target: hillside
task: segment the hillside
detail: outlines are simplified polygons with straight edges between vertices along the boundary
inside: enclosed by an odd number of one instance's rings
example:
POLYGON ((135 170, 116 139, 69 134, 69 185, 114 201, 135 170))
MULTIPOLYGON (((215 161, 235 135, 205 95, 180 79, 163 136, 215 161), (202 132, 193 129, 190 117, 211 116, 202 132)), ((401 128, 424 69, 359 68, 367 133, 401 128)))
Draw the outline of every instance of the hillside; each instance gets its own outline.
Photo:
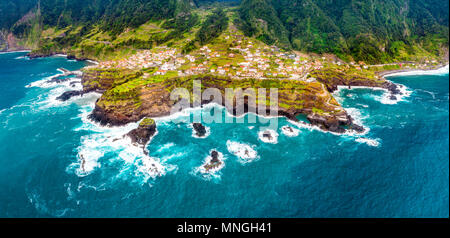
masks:
POLYGON ((334 1, 322 0, 243 0, 241 6, 240 13, 244 30, 247 35, 254 36, 269 44, 275 43, 285 48, 318 53, 334 53, 344 58, 353 57, 355 61, 378 62, 409 60, 428 54, 439 55, 448 49, 448 9, 449 1, 431 0, 433 1, 413 0, 383 1, 345 0, 334 1))
MULTIPOLYGON (((161 44, 177 45, 187 49, 193 45, 181 45, 180 42, 188 42, 196 37, 196 47, 206 42, 199 43, 197 32, 205 24, 215 8, 220 8, 226 12, 232 12, 230 21, 247 36, 256 38, 269 45, 276 45, 284 49, 316 53, 332 53, 346 61, 362 61, 370 63, 409 61, 418 61, 424 58, 442 57, 448 55, 448 0, 398 0, 394 1, 368 0, 341 0, 337 1, 321 0, 175 0, 107 0, 90 1, 73 0, 4 0, 0 5, 0 20, 0 51, 26 48, 35 50, 36 54, 47 55, 57 52, 68 53, 79 58, 107 59, 131 54, 134 50, 148 49, 161 44)), ((208 37, 217 37, 224 23, 207 27, 212 34, 207 33, 208 37)))

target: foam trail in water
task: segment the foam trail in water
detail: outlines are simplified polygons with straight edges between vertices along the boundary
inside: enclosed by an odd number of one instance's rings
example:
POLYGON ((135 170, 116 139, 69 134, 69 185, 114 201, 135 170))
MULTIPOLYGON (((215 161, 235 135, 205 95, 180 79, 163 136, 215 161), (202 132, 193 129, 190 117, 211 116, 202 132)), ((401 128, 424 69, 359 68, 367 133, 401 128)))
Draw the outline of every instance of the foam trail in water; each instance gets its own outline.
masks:
POLYGON ((253 161, 259 158, 259 157, 256 150, 254 148, 256 147, 246 144, 232 141, 228 140, 226 144, 227 144, 227 148, 230 153, 233 154, 238 157, 240 162, 243 163, 248 163, 253 161))
POLYGON ((261 131, 258 133, 259 139, 265 143, 276 144, 278 143, 278 138, 279 134, 276 131, 268 129, 268 130, 261 131))
MULTIPOLYGON (((158 158, 147 156, 144 152, 143 148, 132 143, 131 139, 126 134, 133 129, 137 128, 138 123, 131 123, 122 127, 102 127, 94 124, 84 125, 77 129, 89 130, 95 133, 81 137, 81 144, 78 148, 78 162, 75 163, 78 167, 75 173, 80 176, 84 176, 90 173, 96 168, 101 167, 99 160, 107 153, 115 154, 116 158, 124 162, 126 167, 135 166, 135 174, 138 176, 142 176, 145 182, 151 178, 153 179, 163 175, 168 171, 167 167, 163 165, 158 158)), ((85 117, 85 124, 89 120, 85 117)))
POLYGON ((449 74, 449 65, 447 65, 443 67, 438 69, 432 70, 419 70, 403 72, 394 73, 386 75, 383 77, 401 76, 405 76, 424 75, 445 75, 449 74))
POLYGON ((373 147, 379 147, 381 143, 380 143, 379 139, 374 139, 366 138, 360 137, 362 138, 358 138, 354 140, 359 143, 363 143, 373 147))

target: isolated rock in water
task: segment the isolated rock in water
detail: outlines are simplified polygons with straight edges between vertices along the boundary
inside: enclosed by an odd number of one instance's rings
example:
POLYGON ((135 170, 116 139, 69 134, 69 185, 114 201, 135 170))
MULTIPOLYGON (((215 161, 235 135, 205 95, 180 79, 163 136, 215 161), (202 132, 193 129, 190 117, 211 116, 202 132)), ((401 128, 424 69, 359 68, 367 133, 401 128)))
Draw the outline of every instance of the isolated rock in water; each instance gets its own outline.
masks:
POLYGON ((82 96, 84 93, 84 91, 68 91, 66 92, 65 92, 61 95, 56 98, 58 100, 62 101, 66 101, 75 96, 82 96))
POLYGON ((292 127, 286 126, 285 129, 287 131, 293 133, 294 131, 292 127))
POLYGON ((145 146, 155 134, 156 132, 156 124, 154 120, 150 118, 146 118, 139 124, 138 128, 131 131, 127 134, 131 139, 133 143, 136 143, 140 145, 145 146))
POLYGON ((220 161, 218 158, 219 155, 217 151, 213 150, 211 153, 211 159, 212 157, 211 162, 212 163, 219 163, 220 161))
POLYGON ((272 140, 273 138, 270 132, 268 131, 266 131, 263 133, 263 137, 269 139, 267 140, 272 140))
POLYGON ((221 159, 222 155, 222 154, 215 150, 212 150, 210 155, 203 166, 203 173, 208 173, 217 171, 221 169, 224 165, 221 159))
POLYGON ((205 126, 200 123, 193 123, 193 129, 195 130, 195 134, 199 137, 203 137, 207 134, 205 126))

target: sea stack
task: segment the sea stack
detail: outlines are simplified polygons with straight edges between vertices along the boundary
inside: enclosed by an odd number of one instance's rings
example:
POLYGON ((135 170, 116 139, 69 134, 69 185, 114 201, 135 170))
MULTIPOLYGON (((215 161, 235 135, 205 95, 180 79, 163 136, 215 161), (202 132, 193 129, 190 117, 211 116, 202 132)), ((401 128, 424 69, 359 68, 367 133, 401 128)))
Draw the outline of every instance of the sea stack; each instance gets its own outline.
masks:
POLYGON ((266 131, 263 133, 263 137, 269 139, 267 140, 272 140, 273 138, 270 132, 268 131, 266 131))
POLYGON ((219 155, 217 151, 213 150, 211 153, 211 159, 212 157, 211 162, 212 163, 219 163, 220 161, 218 158, 219 155))
POLYGON ((199 137, 203 137, 205 136, 207 132, 205 126, 200 123, 193 123, 192 125, 195 132, 195 135, 199 137))
POLYGON ((133 143, 136 143, 142 146, 145 146, 155 134, 156 132, 156 124, 154 120, 150 118, 144 118, 139 125, 138 128, 131 131, 127 134, 131 139, 133 143))
POLYGON ((210 154, 209 161, 207 160, 205 164, 203 166, 205 172, 208 173, 212 171, 219 170, 223 164, 222 160, 219 158, 222 156, 218 151, 214 150, 212 150, 210 154))

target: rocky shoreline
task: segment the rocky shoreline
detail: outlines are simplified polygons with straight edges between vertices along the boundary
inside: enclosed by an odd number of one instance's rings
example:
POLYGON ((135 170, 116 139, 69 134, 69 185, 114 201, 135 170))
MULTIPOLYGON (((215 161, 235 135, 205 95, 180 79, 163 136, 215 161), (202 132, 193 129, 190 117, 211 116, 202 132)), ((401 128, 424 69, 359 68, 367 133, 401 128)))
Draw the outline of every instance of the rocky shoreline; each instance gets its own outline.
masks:
POLYGON ((391 74, 404 73, 418 71, 431 71, 439 69, 446 66, 449 62, 445 63, 447 64, 440 64, 436 66, 424 68, 414 69, 405 69, 389 70, 379 71, 375 73, 380 77, 383 77, 391 75, 391 74))
MULTIPOLYGON (((103 125, 120 126, 129 123, 138 121, 145 117, 155 118, 169 116, 172 108, 176 102, 171 100, 169 92, 166 85, 155 84, 153 85, 148 85, 137 93, 143 100, 138 102, 140 106, 136 107, 136 100, 132 99, 122 99, 111 104, 108 93, 100 98, 96 103, 95 108, 89 118, 103 125)), ((324 113, 322 114, 314 112, 313 108, 296 108, 288 106, 289 107, 278 107, 277 116, 283 116, 294 121, 298 121, 297 116, 302 115, 306 115, 310 123, 324 130, 339 133, 344 133, 348 130, 352 130, 358 132, 363 132, 364 130, 362 126, 355 124, 353 119, 343 109, 332 113, 324 113)), ((95 91, 105 92, 111 82, 103 82, 92 88, 88 86, 84 88, 84 92, 95 91)), ((389 89, 393 93, 397 92, 395 84, 387 83, 385 87, 389 89)), ((83 85, 90 81, 88 78, 93 76, 86 73, 83 77, 83 85)), ((236 105, 231 109, 227 108, 230 113, 236 116, 241 116, 236 113, 236 105)), ((244 113, 248 112, 250 108, 247 101, 245 102, 244 109, 244 113)), ((317 100, 316 96, 310 95, 307 100, 317 100)), ((202 101, 202 105, 210 104, 210 101, 202 101)), ((361 86, 360 83, 355 86, 361 86)), ((226 106, 223 102, 222 106, 226 106)))
POLYGON ((95 60, 83 57, 77 57, 74 55, 68 54, 64 52, 56 52, 44 53, 34 52, 32 51, 28 53, 27 56, 28 57, 31 59, 39 58, 50 57, 57 55, 65 55, 65 56, 68 60, 87 61, 95 61, 95 60))
MULTIPOLYGON (((170 99, 170 93, 171 83, 176 84, 181 83, 169 80, 165 83, 152 83, 139 88, 124 95, 115 95, 110 91, 117 83, 118 79, 113 76, 108 77, 100 71, 91 71, 83 72, 82 79, 83 90, 66 92, 57 98, 64 101, 76 96, 82 96, 83 94, 95 91, 104 94, 97 101, 94 109, 89 116, 90 119, 103 125, 116 126, 121 126, 128 123, 140 121, 144 118, 155 118, 169 116, 172 108, 176 102, 170 99)), ((307 95, 306 99, 308 100, 307 106, 297 107, 290 105, 278 108, 277 115, 286 117, 291 120, 298 121, 297 116, 304 115, 311 124, 318 127, 323 130, 338 133, 344 133, 349 130, 360 133, 364 131, 363 127, 355 123, 352 117, 342 110, 329 109, 335 111, 320 113, 314 110, 315 102, 321 98, 316 95, 307 95)), ((326 90, 321 92, 323 95, 331 93, 337 90, 338 86, 355 87, 360 86, 382 88, 390 92, 390 99, 395 100, 401 92, 399 86, 383 78, 374 80, 375 79, 363 78, 359 77, 350 78, 346 75, 337 73, 332 76, 325 74, 319 74, 315 75, 317 81, 324 85, 326 90)), ((199 79, 209 83, 205 86, 220 88, 229 83, 233 83, 232 79, 228 81, 222 79, 208 78, 199 79)), ((140 73, 130 72, 127 74, 123 74, 120 79, 123 83, 141 77, 140 73)), ((194 124, 194 129, 199 136, 204 135, 203 131, 200 125, 194 124)), ((237 104, 227 110, 235 116, 241 116, 236 113, 237 104)), ((247 101, 244 102, 244 113, 248 112, 250 108, 247 101)), ((205 105, 211 103, 211 101, 205 100, 200 104, 205 105)), ((340 106, 332 105, 328 102, 324 102, 339 109, 340 106)), ((286 97, 286 95, 281 95, 281 98, 286 97)), ((325 109, 330 105, 324 105, 325 109)), ((290 93, 287 97, 292 97, 290 93)), ((225 106, 224 102, 221 106, 225 106)))

